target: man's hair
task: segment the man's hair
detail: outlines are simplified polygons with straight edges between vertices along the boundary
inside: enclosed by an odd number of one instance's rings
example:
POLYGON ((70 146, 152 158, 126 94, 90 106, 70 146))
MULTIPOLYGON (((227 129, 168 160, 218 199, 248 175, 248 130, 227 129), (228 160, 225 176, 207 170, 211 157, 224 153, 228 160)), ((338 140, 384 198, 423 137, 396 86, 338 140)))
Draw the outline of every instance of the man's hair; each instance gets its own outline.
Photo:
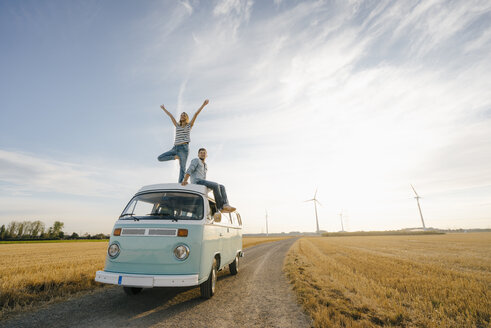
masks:
POLYGON ((202 150, 206 151, 206 149, 204 148, 200 148, 198 151, 198 153, 202 151, 202 150))

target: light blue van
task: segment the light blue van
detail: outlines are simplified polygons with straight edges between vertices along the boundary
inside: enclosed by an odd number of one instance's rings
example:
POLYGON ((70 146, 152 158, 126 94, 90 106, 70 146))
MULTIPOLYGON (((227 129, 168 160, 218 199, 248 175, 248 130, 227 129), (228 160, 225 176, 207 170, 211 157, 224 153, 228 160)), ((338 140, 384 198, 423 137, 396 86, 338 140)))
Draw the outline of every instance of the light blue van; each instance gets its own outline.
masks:
POLYGON ((128 295, 138 294, 143 288, 163 287, 200 286, 202 298, 210 298, 214 295, 217 278, 217 272, 228 266, 232 275, 238 274, 239 258, 243 256, 242 249, 242 221, 238 212, 222 213, 217 210, 211 191, 204 186, 192 184, 184 186, 177 184, 157 184, 142 187, 130 201, 114 226, 109 242, 104 271, 97 271, 95 280, 102 283, 121 285, 128 295))

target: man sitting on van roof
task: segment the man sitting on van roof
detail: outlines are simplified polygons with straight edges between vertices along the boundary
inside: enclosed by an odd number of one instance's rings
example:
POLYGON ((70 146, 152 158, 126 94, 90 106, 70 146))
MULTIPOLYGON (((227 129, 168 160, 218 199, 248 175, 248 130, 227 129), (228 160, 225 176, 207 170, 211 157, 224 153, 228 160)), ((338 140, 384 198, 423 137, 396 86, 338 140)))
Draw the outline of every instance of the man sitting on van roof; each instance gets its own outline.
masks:
POLYGON ((189 183, 187 182, 190 176, 191 178, 191 183, 205 186, 213 190, 214 196, 218 209, 224 212, 232 212, 237 209, 228 204, 228 200, 224 186, 215 182, 210 181, 206 180, 207 166, 205 160, 207 156, 207 152, 205 148, 200 148, 198 152, 198 158, 194 158, 191 162, 189 167, 187 170, 183 180, 181 184, 184 186, 189 183))

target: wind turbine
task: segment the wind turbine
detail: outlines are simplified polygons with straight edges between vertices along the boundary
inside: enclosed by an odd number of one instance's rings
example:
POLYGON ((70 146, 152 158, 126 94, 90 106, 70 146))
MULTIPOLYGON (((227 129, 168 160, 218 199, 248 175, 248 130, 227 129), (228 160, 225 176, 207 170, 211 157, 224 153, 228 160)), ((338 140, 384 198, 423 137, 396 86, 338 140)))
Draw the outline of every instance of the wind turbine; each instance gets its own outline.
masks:
POLYGON ((268 213, 266 208, 265 212, 266 210, 266 217, 265 215, 266 221, 266 232, 267 236, 269 236, 268 223, 268 213))
POLYGON ((319 228, 318 219, 317 208, 316 204, 319 203, 321 205, 322 205, 316 198, 317 190, 316 188, 316 190, 313 198, 305 201, 306 202, 313 201, 315 210, 316 222, 316 233, 319 234, 319 228))
POLYGON ((421 198, 417 193, 415 189, 411 183, 411 186, 416 196, 417 197, 413 197, 417 200, 417 203, 421 219, 424 231, 425 229, 426 231, 426 229, 423 217, 422 212, 419 201, 420 197, 421 198))
POLYGON ((341 211, 340 215, 339 213, 341 223, 342 229, 341 231, 344 232, 343 217, 343 212, 341 211))

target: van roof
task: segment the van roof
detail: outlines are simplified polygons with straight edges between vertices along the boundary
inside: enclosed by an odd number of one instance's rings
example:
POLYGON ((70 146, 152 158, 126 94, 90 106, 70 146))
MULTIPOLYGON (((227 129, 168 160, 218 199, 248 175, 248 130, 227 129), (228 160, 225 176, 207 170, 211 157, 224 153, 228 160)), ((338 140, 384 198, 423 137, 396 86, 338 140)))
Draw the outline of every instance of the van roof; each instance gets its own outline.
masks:
POLYGON ((157 190, 176 190, 191 191, 200 193, 206 196, 207 195, 209 191, 207 187, 205 186, 194 184, 188 184, 185 186, 183 186, 179 183, 162 183, 160 184, 156 184, 143 186, 138 192, 150 191, 157 190))

